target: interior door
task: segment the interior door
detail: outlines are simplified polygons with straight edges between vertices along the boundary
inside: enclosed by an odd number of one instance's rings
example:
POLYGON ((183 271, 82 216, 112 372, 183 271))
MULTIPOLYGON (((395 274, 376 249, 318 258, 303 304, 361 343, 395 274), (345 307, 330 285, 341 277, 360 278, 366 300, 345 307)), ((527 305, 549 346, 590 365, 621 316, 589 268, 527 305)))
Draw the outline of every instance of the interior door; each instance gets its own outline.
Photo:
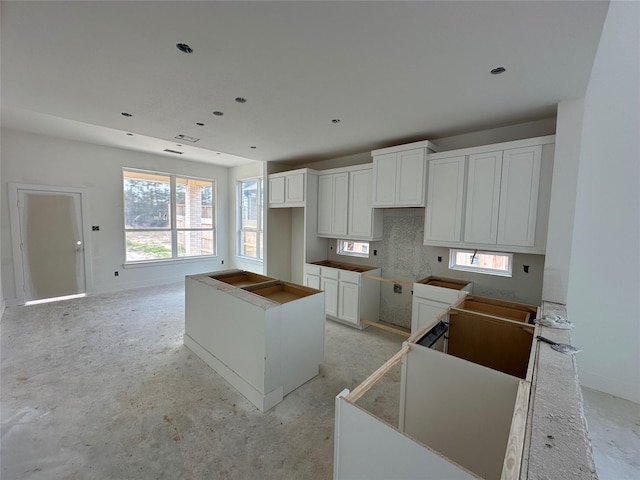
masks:
POLYGON ((20 246, 22 262, 24 298, 25 302, 84 293, 86 292, 84 246, 82 219, 81 194, 76 192, 67 192, 25 189, 18 189, 18 213, 20 233, 20 246))

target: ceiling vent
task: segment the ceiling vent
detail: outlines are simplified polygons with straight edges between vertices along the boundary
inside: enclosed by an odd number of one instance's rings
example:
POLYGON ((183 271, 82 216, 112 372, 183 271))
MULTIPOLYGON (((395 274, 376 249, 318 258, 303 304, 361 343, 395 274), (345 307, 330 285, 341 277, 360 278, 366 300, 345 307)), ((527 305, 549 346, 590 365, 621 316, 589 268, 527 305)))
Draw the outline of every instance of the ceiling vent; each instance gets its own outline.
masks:
POLYGON ((174 137, 175 138, 184 141, 194 143, 200 140, 198 139, 200 138, 191 137, 186 135, 180 134, 174 137))
POLYGON ((164 149, 164 153, 165 152, 176 154, 178 154, 180 155, 184 153, 179 151, 168 149, 164 149))

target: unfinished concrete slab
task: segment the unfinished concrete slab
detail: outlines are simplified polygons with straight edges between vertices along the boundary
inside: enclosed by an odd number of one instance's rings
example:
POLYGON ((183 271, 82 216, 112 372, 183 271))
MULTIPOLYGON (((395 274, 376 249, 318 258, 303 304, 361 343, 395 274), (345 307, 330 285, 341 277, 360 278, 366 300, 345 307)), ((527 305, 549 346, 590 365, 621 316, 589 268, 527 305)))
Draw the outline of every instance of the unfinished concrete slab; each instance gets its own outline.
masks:
MULTIPOLYGON (((1 477, 16 480, 105 478, 168 479, 268 479, 326 479, 332 477, 334 398, 344 388, 354 388, 399 350, 403 337, 375 328, 361 331, 330 321, 326 323, 325 361, 321 364, 320 374, 285 397, 280 404, 263 414, 183 345, 184 323, 184 284, 178 284, 40 305, 7 309, 1 324, 1 414, 2 426, 1 477)), ((370 400, 393 418, 397 405, 382 391, 370 400)))

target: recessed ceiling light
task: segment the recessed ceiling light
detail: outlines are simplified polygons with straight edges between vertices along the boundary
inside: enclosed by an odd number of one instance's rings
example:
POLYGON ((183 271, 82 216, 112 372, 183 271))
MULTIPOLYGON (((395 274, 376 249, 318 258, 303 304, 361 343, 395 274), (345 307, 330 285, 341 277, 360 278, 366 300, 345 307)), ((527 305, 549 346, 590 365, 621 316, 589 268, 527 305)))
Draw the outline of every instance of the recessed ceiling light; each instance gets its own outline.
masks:
POLYGON ((196 122, 196 125, 200 126, 204 126, 205 124, 201 122, 196 122))
POLYGON ((247 99, 242 97, 236 97, 235 100, 236 102, 241 103, 246 103, 247 101, 247 99))
POLYGON ((132 117, 132 114, 126 112, 122 112, 121 115, 127 117, 132 117))
POLYGON ((492 75, 496 75, 504 73, 507 70, 503 67, 499 66, 500 67, 496 67, 490 70, 490 72, 492 75))
POLYGON ((335 124, 340 123, 341 120, 339 119, 333 119, 330 121, 335 124))
POLYGON ((133 135, 132 133, 126 133, 126 135, 130 136, 134 136, 133 135))
POLYGON ((252 149, 256 149, 258 147, 254 146, 249 147, 252 149))
POLYGON ((188 44, 180 43, 179 43, 175 45, 178 49, 179 50, 184 53, 192 53, 193 51, 193 50, 188 44))
POLYGON ((216 155, 221 155, 221 152, 216 152, 216 155))
POLYGON ((220 116, 224 115, 224 113, 220 111, 215 111, 214 110, 213 115, 220 116))

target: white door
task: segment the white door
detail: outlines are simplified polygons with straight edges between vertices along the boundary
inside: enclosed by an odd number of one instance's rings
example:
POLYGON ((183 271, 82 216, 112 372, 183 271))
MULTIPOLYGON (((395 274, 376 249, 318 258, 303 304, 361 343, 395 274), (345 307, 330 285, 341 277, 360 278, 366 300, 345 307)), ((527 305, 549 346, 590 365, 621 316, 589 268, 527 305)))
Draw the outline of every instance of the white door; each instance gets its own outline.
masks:
POLYGON ((85 293, 86 289, 85 276, 85 264, 81 193, 17 188, 17 204, 20 258, 21 262, 22 284, 16 284, 18 289, 22 286, 25 302, 85 293))

